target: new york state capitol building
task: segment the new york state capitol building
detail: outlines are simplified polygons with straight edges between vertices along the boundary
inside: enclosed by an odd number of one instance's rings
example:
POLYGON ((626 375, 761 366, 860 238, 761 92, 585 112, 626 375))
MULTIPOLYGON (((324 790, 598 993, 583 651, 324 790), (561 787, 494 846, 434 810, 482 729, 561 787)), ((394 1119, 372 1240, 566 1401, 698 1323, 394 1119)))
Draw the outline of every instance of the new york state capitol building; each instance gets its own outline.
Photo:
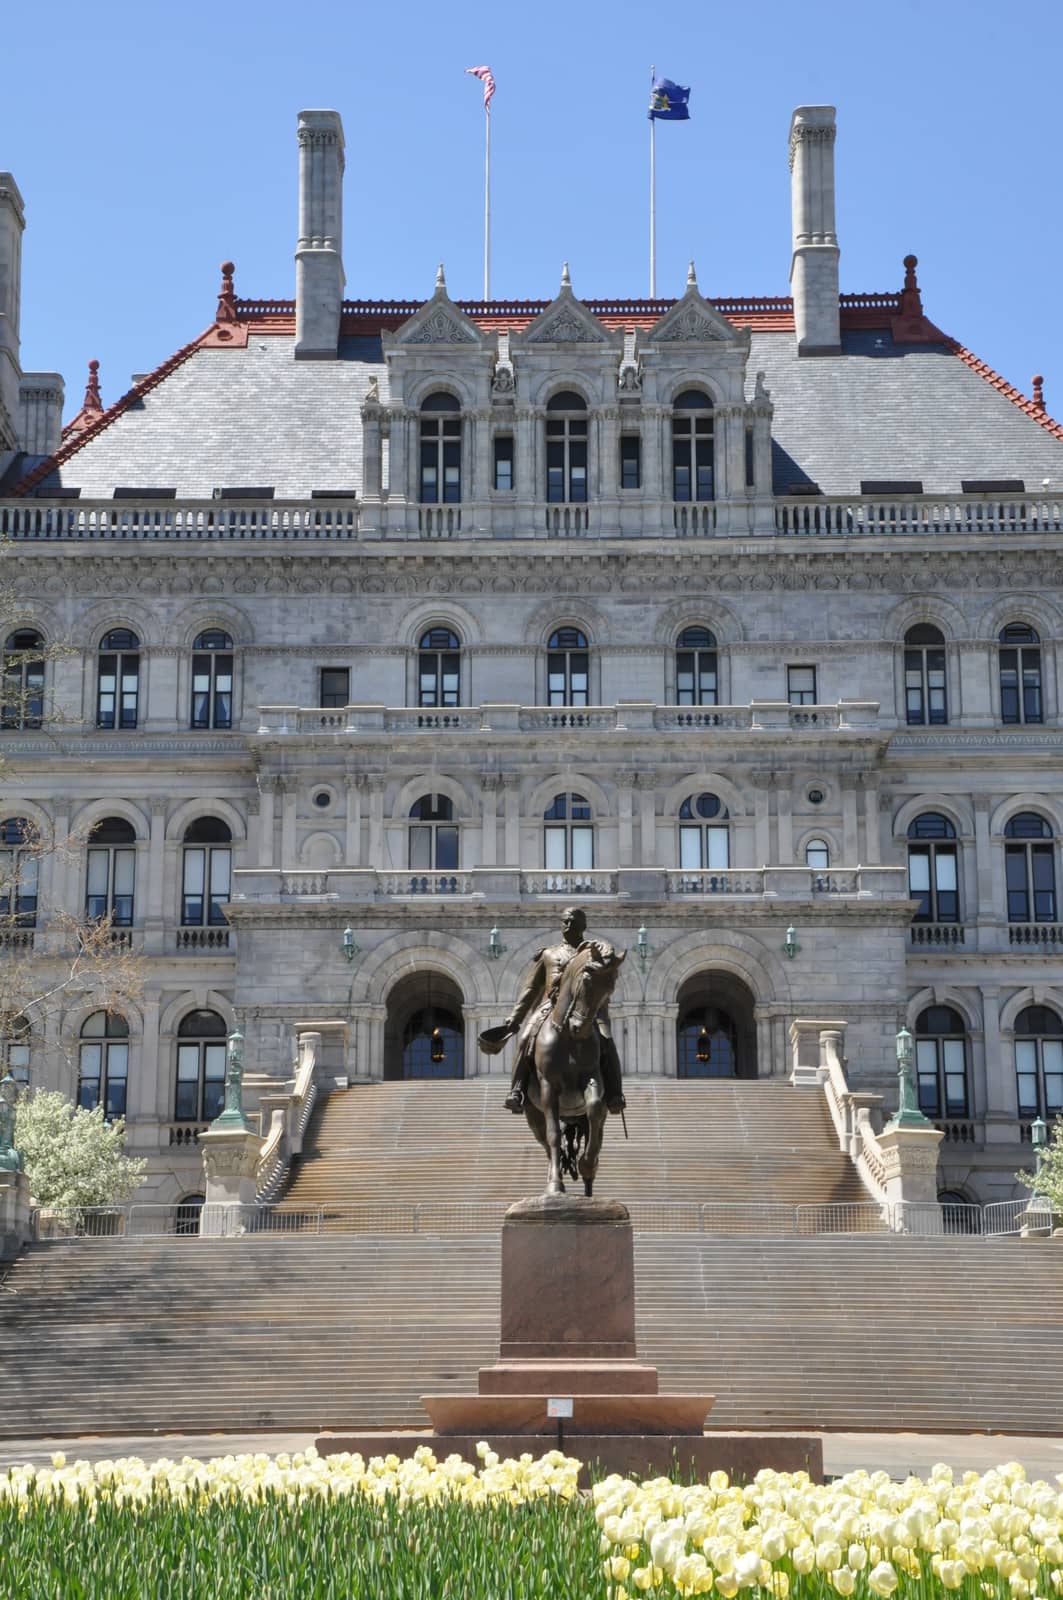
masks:
POLYGON ((790 1077, 828 1024, 842 1032, 850 1084, 894 1098, 896 1029, 913 1030, 921 1107, 942 1130, 939 1189, 973 1201, 1012 1197, 1033 1119, 1063 1108, 1063 777, 1059 641, 1063 633, 1063 427, 979 361, 925 315, 911 256, 899 292, 839 295, 832 108, 806 107, 792 117, 792 299, 707 299, 692 270, 678 300, 580 300, 566 271, 550 301, 454 303, 440 274, 424 304, 346 299, 341 237, 342 124, 333 111, 301 113, 295 302, 239 299, 227 264, 213 324, 105 409, 94 365, 82 411, 61 430, 62 380, 19 368, 21 198, 11 175, 0 175, 0 528, 20 605, 4 649, 21 710, 4 710, 4 848, 17 850, 21 817, 88 841, 76 855, 49 857, 21 910, 46 970, 48 907, 112 914, 116 936, 143 954, 143 998, 125 1017, 70 1010, 5 1047, 34 1080, 127 1113, 130 1149, 151 1161, 145 1197, 173 1202, 202 1188, 197 1134, 219 1109, 227 1032, 244 1029, 251 1106, 285 1090, 298 1028, 317 1028, 334 1082, 497 1073, 499 1116, 511 1057, 482 1056, 475 1035, 510 1010, 521 975, 571 902, 587 908, 591 931, 630 949, 610 1013, 627 1077, 790 1077), (44 701, 63 709, 62 724, 41 726, 44 701))

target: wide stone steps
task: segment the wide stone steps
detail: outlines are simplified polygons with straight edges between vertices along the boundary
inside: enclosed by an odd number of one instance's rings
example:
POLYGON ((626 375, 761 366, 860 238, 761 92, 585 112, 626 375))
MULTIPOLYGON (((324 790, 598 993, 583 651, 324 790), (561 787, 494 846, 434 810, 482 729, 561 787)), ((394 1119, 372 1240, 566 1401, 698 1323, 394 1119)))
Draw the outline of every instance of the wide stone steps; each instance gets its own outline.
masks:
MULTIPOLYGON (((499 1238, 495 1232, 464 1237, 256 1235, 233 1240, 103 1239, 36 1246, 14 1265, 0 1293, 5 1325, 0 1350, 0 1427, 9 1437, 53 1433, 398 1427, 426 1425, 418 1395, 468 1390, 478 1368, 495 1360, 498 1335, 499 1238)), ((692 1234, 635 1234, 639 1357, 658 1365, 663 1386, 677 1392, 716 1392, 712 1426, 737 1428, 905 1429, 1058 1433, 1063 1431, 1063 1247, 1052 1241, 838 1236, 739 1240, 692 1234)))
MULTIPOLYGON (((596 1192, 633 1203, 696 1202, 815 1204, 868 1201, 869 1197, 850 1161, 839 1151, 823 1095, 775 1081, 628 1082, 627 1140, 618 1117, 610 1117, 596 1192)), ((303 1158, 294 1168, 281 1204, 302 1207, 431 1202, 508 1202, 542 1188, 544 1156, 531 1139, 525 1122, 502 1109, 505 1080, 495 1079, 390 1083, 357 1086, 323 1097, 306 1133, 303 1158)))

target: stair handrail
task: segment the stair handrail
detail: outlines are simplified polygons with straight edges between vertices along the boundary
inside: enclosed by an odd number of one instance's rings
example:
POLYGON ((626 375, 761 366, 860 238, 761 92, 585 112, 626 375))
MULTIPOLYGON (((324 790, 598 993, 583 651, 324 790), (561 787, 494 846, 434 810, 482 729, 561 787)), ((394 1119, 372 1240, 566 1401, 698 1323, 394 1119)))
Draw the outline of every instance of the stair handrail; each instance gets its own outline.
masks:
POLYGON ((841 1048, 844 1035, 839 1029, 820 1030, 820 1072, 827 1103, 839 1142, 839 1147, 853 1162, 866 1190, 878 1202, 887 1204, 886 1169, 872 1117, 882 1103, 882 1096, 877 1093, 851 1090, 846 1073, 846 1059, 841 1048))
POLYGON ((272 1205, 285 1186, 293 1157, 301 1154, 303 1137, 317 1098, 316 1074, 322 1036, 317 1030, 302 1030, 298 1035, 296 1070, 293 1087, 290 1093, 270 1099, 271 1118, 265 1142, 260 1152, 256 1169, 256 1204, 272 1205))

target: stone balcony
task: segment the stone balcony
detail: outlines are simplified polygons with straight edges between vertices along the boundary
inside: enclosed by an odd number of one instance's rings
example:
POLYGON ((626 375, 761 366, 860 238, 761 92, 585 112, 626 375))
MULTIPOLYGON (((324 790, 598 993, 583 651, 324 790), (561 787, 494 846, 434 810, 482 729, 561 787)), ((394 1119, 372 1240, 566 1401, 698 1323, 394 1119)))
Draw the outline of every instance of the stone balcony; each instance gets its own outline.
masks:
POLYGON ((288 738, 294 735, 317 736, 431 734, 435 736, 503 733, 674 732, 708 731, 731 732, 862 733, 879 729, 879 702, 843 700, 831 705, 792 705, 784 701, 755 701, 743 706, 659 706, 648 702, 620 701, 616 705, 574 708, 497 704, 439 709, 362 704, 336 708, 284 706, 259 707, 258 739, 288 738))
POLYGON ((203 500, 159 498, 80 499, 75 492, 0 502, 0 536, 19 541, 70 541, 273 542, 476 539, 587 539, 765 537, 882 538, 974 537, 1063 531, 1063 497, 1031 494, 898 497, 891 499, 820 495, 685 503, 628 493, 579 504, 555 504, 501 495, 451 506, 421 506, 396 496, 365 504, 353 498, 203 500))
POLYGON ((492 866, 452 871, 381 871, 371 868, 339 868, 316 870, 265 868, 237 869, 234 874, 232 905, 238 918, 240 905, 359 904, 366 906, 402 902, 423 903, 439 899, 523 904, 558 898, 604 899, 627 902, 728 903, 744 902, 769 909, 775 902, 906 902, 908 894, 905 868, 882 866, 815 870, 803 866, 787 867, 734 868, 701 872, 670 868, 628 866, 602 869, 559 871, 492 866))

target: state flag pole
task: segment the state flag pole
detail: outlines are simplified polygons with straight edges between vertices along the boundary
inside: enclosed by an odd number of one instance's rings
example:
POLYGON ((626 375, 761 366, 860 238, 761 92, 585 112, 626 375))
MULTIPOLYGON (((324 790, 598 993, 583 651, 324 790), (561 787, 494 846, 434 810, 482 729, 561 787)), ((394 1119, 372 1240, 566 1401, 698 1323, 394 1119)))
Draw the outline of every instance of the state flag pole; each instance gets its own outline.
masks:
POLYGON ((485 194, 484 213, 484 280, 483 297, 485 302, 490 299, 490 225, 491 221, 490 200, 491 117, 489 103, 485 102, 485 158, 484 181, 485 194))
MULTIPOLYGON (((656 182, 655 159, 655 136, 656 118, 651 115, 649 119, 650 123, 650 226, 649 249, 649 294, 651 299, 656 299, 656 182)), ((655 66, 651 66, 651 107, 653 95, 653 86, 655 79, 655 66)))

